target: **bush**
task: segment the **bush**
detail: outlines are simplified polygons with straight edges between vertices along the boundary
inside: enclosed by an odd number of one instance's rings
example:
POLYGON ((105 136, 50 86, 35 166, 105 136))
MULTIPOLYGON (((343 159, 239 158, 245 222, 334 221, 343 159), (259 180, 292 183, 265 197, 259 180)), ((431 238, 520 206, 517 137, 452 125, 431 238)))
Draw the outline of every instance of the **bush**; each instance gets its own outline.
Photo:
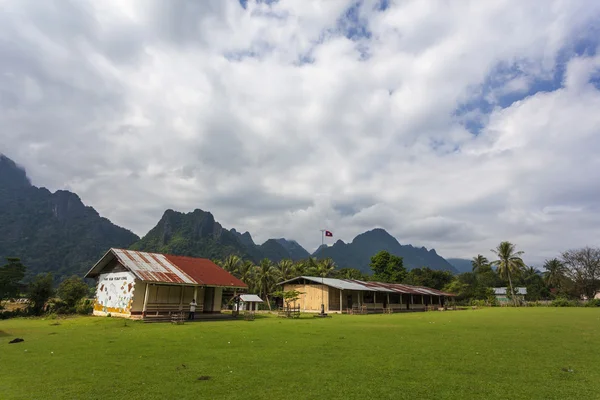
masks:
POLYGON ((12 311, 4 310, 5 311, 0 311, 0 320, 1 320, 18 317, 26 316, 28 314, 23 309, 19 308, 17 308, 12 311))
POLYGON ((600 307, 600 299, 591 299, 585 303, 585 307, 600 307))
POLYGON ((575 301, 571 301, 565 298, 559 297, 552 301, 551 306, 554 307, 573 307, 577 305, 575 301))
POLYGON ((61 315, 74 314, 75 312, 75 307, 71 307, 64 301, 57 299, 55 299, 49 303, 47 308, 47 312, 56 314, 61 315))
POLYGON ((485 300, 478 300, 472 299, 470 303, 471 306, 483 307, 487 306, 487 304, 485 300))
POLYGON ((77 314, 84 315, 88 315, 92 313, 93 311, 93 301, 89 299, 82 299, 77 303, 76 308, 76 310, 77 314))
POLYGON ((57 290, 57 294, 60 299, 70 308, 75 309, 77 303, 87 295, 89 291, 89 286, 80 278, 76 276, 71 276, 73 277, 68 278, 61 282, 57 290))

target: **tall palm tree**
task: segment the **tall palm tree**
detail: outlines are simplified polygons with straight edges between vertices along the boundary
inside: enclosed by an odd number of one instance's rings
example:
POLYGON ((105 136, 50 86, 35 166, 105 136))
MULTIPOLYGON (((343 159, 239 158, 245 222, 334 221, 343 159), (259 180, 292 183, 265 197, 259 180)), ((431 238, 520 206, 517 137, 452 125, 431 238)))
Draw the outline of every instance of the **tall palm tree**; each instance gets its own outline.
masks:
POLYGON ((276 278, 276 270, 273 264, 270 260, 265 258, 261 261, 259 265, 256 269, 256 280, 257 288, 260 292, 265 298, 269 307, 269 310, 271 310, 271 305, 269 299, 269 294, 273 291, 276 278))
POLYGON ((564 279, 566 275, 566 269, 564 265, 561 261, 556 258, 550 260, 546 260, 544 264, 544 270, 545 268, 544 277, 545 283, 552 288, 559 288, 564 279))
POLYGON ((472 267, 472 271, 476 273, 480 273, 486 271, 490 269, 490 264, 487 258, 480 254, 477 255, 477 256, 472 259, 471 263, 472 267))
POLYGON ((325 258, 327 259, 320 260, 317 264, 316 271, 318 275, 319 276, 324 277, 328 277, 332 274, 335 269, 335 262, 330 258, 325 258))
POLYGON ((516 251, 516 246, 510 242, 506 241, 502 241, 496 249, 490 250, 498 256, 498 260, 492 262, 492 264, 498 266, 497 271, 500 276, 506 279, 508 279, 512 298, 515 305, 517 305, 516 299, 512 282, 512 276, 518 276, 525 267, 525 265, 521 257, 524 252, 522 251, 516 251))
POLYGON ((248 285, 248 289, 249 293, 255 292, 256 288, 256 267, 252 261, 247 260, 242 263, 238 266, 237 275, 240 280, 248 285))
POLYGON ((235 255, 232 254, 227 257, 220 265, 222 268, 231 273, 235 274, 237 271, 239 267, 242 262, 242 260, 239 256, 235 255))
POLYGON ((317 262, 316 258, 310 257, 309 258, 303 261, 303 265, 304 273, 309 276, 319 276, 318 262, 317 262))
POLYGON ((289 259, 283 259, 277 263, 277 267, 278 279, 284 281, 295 277, 296 275, 294 269, 294 263, 289 259))
POLYGON ((293 267, 294 273, 295 276, 299 276, 306 275, 306 265, 305 260, 301 260, 296 262, 295 262, 293 267))

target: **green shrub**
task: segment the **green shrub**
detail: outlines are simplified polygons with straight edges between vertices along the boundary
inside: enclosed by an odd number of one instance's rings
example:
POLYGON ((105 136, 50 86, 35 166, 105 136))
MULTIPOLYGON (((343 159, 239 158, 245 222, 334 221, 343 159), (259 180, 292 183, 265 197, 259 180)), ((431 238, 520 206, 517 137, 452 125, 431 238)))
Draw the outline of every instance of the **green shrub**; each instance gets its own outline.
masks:
POLYGON ((0 311, 0 320, 2 320, 12 318, 25 316, 27 315, 26 311, 20 308, 17 308, 12 311, 6 310, 0 311))
POLYGON ((585 307, 600 307, 600 299, 591 299, 585 303, 585 307))
POLYGON ((487 306, 487 304, 485 300, 478 300, 472 299, 470 303, 471 306, 483 307, 487 306))
POLYGON ((89 299, 82 299, 77 303, 76 308, 76 310, 77 314, 84 315, 88 315, 92 313, 93 309, 93 301, 89 299))
POLYGON ((60 315, 64 315, 73 314, 75 313, 75 307, 72 307, 64 301, 59 299, 56 299, 49 303, 48 312, 53 313, 60 315))
POLYGON ((559 297, 552 301, 551 306, 554 307, 573 307, 577 305, 575 301, 571 301, 565 298, 559 297))

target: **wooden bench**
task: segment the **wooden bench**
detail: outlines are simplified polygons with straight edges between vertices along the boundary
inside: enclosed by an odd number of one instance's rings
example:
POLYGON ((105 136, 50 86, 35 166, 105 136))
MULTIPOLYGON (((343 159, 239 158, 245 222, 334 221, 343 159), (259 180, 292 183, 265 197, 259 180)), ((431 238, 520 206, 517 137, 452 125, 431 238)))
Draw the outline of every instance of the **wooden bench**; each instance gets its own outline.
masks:
POLYGON ((171 314, 171 323, 178 324, 184 324, 184 323, 185 317, 184 319, 185 313, 183 312, 177 312, 171 314))
POLYGON ((278 311, 278 317, 293 318, 299 318, 300 316, 300 306, 296 306, 298 307, 280 307, 278 311))

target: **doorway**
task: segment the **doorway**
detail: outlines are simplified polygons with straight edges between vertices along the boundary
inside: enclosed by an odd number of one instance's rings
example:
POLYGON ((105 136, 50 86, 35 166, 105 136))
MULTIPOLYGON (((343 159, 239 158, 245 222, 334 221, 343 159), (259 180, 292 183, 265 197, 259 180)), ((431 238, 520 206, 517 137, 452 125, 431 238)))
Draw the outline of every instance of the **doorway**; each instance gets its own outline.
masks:
POLYGON ((204 292, 204 303, 203 312, 212 312, 214 307, 214 303, 215 289, 214 287, 206 287, 204 292))

